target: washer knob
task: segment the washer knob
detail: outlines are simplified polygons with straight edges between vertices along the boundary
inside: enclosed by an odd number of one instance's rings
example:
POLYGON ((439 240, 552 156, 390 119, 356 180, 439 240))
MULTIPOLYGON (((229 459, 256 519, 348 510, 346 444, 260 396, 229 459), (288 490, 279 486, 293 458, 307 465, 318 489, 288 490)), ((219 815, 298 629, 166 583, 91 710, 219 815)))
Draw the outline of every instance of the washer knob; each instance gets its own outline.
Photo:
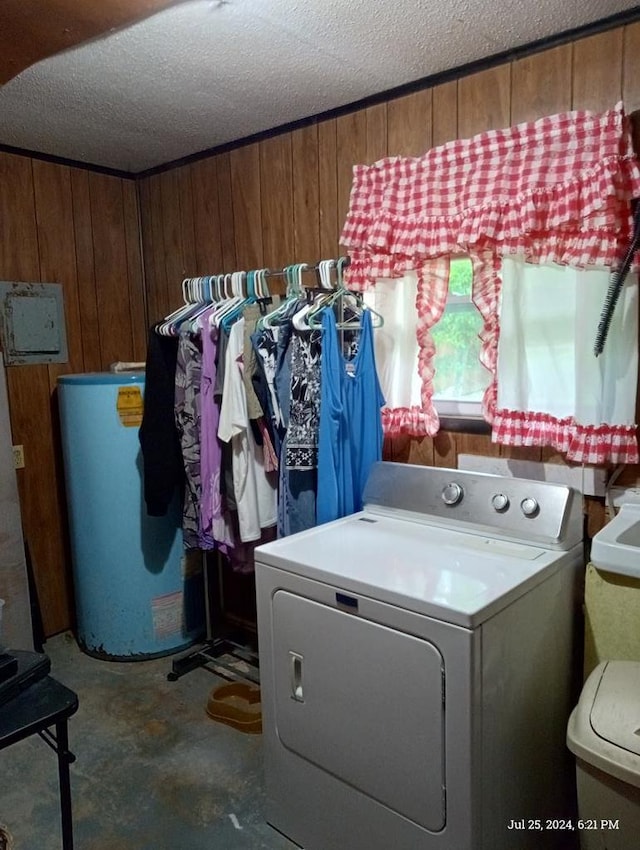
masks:
POLYGON ((528 498, 523 499, 520 505, 522 511, 525 516, 530 518, 537 515, 539 511, 539 505, 536 499, 528 497, 528 498))
POLYGON ((450 482, 442 489, 442 500, 446 505, 453 506, 462 500, 464 492, 461 486, 454 482, 450 482))
POLYGON ((492 505, 496 512, 503 512, 507 510, 510 504, 509 498, 503 493, 496 493, 492 498, 492 505))

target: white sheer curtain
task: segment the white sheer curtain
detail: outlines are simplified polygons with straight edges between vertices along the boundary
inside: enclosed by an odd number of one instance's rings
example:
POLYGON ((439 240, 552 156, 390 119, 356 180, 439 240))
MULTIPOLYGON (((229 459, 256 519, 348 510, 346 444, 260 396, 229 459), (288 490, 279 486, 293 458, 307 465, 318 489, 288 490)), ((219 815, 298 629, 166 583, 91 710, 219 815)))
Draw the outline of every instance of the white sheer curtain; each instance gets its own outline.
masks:
POLYGON ((418 316, 416 309, 416 300, 418 284, 416 272, 407 272, 402 279, 380 279, 364 295, 365 302, 384 317, 384 325, 376 330, 374 336, 376 365, 387 408, 411 408, 421 404, 421 381, 418 371, 418 361, 419 349, 417 336, 418 316))
POLYGON ((430 260, 421 260, 415 269, 405 269, 400 277, 378 277, 363 293, 365 302, 384 317, 384 325, 376 330, 375 339, 376 363, 385 400, 382 416, 384 432, 388 437, 403 434, 435 436, 439 427, 439 416, 432 402, 435 348, 431 330, 441 317, 446 305, 450 264, 448 256, 430 260))
POLYGON ((577 428, 613 423, 624 428, 634 425, 638 374, 638 282, 635 275, 629 275, 619 299, 603 354, 596 358, 593 353, 594 338, 610 278, 609 268, 591 266, 581 269, 553 264, 529 264, 521 257, 505 257, 501 262, 500 327, 497 367, 497 409, 517 420, 517 413, 538 412, 533 426, 514 425, 510 443, 533 446, 541 429, 548 434, 551 446, 566 442, 565 426, 569 421, 577 428))

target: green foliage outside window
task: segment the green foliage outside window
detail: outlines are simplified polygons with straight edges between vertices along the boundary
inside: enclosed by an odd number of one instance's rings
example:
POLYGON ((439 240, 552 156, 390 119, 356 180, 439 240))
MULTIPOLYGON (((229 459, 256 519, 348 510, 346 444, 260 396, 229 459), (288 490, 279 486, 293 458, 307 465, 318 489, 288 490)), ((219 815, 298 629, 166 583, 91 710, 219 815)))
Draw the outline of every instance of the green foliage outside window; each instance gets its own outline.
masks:
POLYGON ((473 273, 471 261, 467 259, 456 259, 451 261, 448 304, 442 317, 432 330, 432 334, 436 348, 434 386, 434 400, 481 401, 490 373, 479 363, 480 342, 479 335, 483 327, 482 317, 471 301, 473 273))

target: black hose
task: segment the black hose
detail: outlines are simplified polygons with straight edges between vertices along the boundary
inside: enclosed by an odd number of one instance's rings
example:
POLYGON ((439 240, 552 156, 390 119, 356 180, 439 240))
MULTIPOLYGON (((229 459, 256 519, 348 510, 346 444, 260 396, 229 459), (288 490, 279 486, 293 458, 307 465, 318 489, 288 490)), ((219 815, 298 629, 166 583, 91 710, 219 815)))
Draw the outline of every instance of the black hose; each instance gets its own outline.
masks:
POLYGON ((613 272, 610 281, 601 312, 596 334, 593 351, 596 358, 602 353, 616 306, 635 254, 640 244, 640 204, 635 201, 633 235, 631 243, 620 267, 613 272))

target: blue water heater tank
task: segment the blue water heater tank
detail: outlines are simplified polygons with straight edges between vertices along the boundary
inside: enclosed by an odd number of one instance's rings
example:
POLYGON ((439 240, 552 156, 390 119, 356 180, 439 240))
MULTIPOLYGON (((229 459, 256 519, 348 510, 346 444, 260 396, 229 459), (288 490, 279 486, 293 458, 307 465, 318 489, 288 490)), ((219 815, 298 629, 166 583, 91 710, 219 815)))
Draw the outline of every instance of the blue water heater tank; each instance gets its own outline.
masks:
POLYGON ((200 558, 185 557, 182 543, 180 510, 178 496, 165 517, 148 517, 143 494, 142 459, 138 437, 143 407, 144 373, 87 373, 58 377, 59 403, 72 554, 78 642, 87 653, 108 659, 135 660, 166 654, 190 645, 203 631, 203 597, 200 558))

